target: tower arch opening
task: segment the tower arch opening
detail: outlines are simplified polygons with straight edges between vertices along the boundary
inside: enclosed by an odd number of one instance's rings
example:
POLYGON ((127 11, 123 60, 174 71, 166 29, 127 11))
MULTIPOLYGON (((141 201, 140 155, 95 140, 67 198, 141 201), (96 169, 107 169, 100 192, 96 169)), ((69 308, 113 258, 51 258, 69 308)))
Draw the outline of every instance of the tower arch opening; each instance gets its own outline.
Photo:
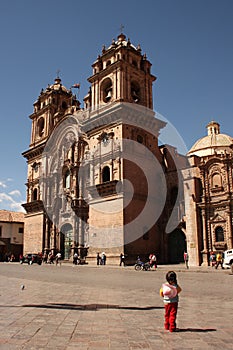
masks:
POLYGON ((110 101, 112 97, 112 91, 113 87, 112 80, 110 78, 106 78, 106 80, 105 78, 101 85, 101 97, 102 101, 106 103, 110 101))
POLYGON ((41 117, 38 121, 38 125, 37 123, 38 129, 38 133, 39 137, 42 137, 44 133, 44 130, 45 122, 43 117, 41 117))
POLYGON ((131 95, 133 102, 137 103, 140 102, 140 86, 138 82, 134 81, 132 81, 131 84, 131 95))

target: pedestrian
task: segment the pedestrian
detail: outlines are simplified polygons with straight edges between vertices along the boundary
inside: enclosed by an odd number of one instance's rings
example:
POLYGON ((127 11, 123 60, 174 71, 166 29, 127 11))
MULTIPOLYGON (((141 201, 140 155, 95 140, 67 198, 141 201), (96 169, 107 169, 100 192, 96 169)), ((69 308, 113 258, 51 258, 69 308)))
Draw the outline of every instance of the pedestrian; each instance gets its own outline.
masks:
POLYGON ((78 264, 78 255, 76 251, 73 256, 73 264, 76 265, 78 264))
POLYGON ((164 283, 160 289, 160 294, 163 298, 165 311, 165 318, 164 327, 165 329, 171 331, 169 332, 174 332, 177 330, 176 325, 176 320, 178 308, 178 303, 179 299, 178 295, 181 291, 181 289, 177 282, 177 276, 175 272, 173 271, 169 271, 166 275, 166 279, 167 283, 164 283))
POLYGON ((184 260, 187 270, 189 267, 188 263, 189 259, 189 256, 187 252, 184 252, 184 260))
POLYGON ((98 266, 101 264, 101 258, 99 253, 98 251, 96 258, 96 262, 98 266))
POLYGON ((219 252, 216 257, 216 263, 215 268, 217 269, 220 264, 222 269, 223 269, 223 261, 222 254, 219 252))
POLYGON ((19 260, 20 264, 23 264, 23 258, 24 260, 22 252, 19 256, 19 260))
POLYGON ((102 252, 101 261, 101 265, 106 265, 106 256, 105 252, 102 252))
POLYGON ((152 253, 152 254, 149 255, 149 263, 151 268, 154 266, 155 271, 157 267, 157 260, 156 255, 152 253))
POLYGON ((45 250, 44 252, 43 259, 43 263, 46 263, 46 265, 48 260, 48 256, 45 250))
POLYGON ((58 263, 61 267, 61 254, 62 253, 58 252, 55 257, 56 265, 57 267, 58 263))
POLYGON ((15 260, 15 258, 14 254, 11 254, 10 258, 10 262, 14 262, 15 260))
POLYGON ((125 257, 123 253, 121 253, 120 256, 120 262, 119 266, 122 266, 122 263, 124 267, 125 265, 125 257))
POLYGON ((210 263, 212 267, 215 267, 216 265, 216 254, 212 251, 210 254, 210 263))

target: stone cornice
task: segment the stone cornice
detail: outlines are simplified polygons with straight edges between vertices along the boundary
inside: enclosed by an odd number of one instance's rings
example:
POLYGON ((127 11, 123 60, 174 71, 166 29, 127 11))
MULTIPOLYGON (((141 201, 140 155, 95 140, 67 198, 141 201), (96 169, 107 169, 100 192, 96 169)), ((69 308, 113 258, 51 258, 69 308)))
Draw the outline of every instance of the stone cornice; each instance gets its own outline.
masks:
POLYGON ((33 201, 28 203, 22 204, 23 208, 25 209, 27 213, 32 213, 44 211, 44 208, 43 201, 39 200, 35 200, 37 201, 33 201))
POLYGON ((24 157, 28 160, 32 159, 41 155, 43 152, 46 142, 43 142, 43 143, 26 151, 22 153, 23 157, 24 157))

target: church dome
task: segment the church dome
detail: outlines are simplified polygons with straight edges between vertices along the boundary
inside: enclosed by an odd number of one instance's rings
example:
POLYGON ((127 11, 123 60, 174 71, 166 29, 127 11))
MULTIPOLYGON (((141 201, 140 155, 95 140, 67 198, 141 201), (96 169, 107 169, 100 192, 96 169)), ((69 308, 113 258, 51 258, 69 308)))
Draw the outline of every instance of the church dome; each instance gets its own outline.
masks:
POLYGON ((189 151, 188 155, 207 156, 211 155, 215 153, 222 153, 225 151, 229 151, 233 149, 233 138, 225 134, 220 133, 220 126, 217 122, 213 121, 211 121, 207 126, 208 135, 204 137, 199 139, 192 147, 189 151))

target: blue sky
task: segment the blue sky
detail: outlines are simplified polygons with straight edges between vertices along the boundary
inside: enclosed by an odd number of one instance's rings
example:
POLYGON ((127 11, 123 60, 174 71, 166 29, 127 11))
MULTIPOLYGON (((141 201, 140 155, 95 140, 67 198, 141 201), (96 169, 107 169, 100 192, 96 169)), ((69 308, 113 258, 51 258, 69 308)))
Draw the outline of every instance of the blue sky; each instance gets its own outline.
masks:
POLYGON ((87 79, 92 73, 91 65, 100 53, 103 44, 110 45, 111 41, 120 33, 120 25, 124 25, 124 32, 134 45, 140 44, 152 64, 152 73, 158 77, 154 85, 154 108, 171 123, 189 150, 197 139, 206 135, 205 127, 210 120, 217 120, 221 126, 221 132, 233 136, 232 122, 233 104, 233 0, 166 0, 124 1, 98 0, 100 1, 62 0, 9 0, 0 2, 0 40, 1 44, 0 63, 0 95, 1 99, 0 118, 1 123, 0 134, 0 165, 0 209, 19 210, 21 203, 25 202, 27 170, 26 160, 20 154, 29 147, 31 126, 29 116, 33 111, 33 104, 42 89, 53 83, 58 68, 63 84, 68 88, 74 83, 81 83, 80 102, 90 88, 87 79))

